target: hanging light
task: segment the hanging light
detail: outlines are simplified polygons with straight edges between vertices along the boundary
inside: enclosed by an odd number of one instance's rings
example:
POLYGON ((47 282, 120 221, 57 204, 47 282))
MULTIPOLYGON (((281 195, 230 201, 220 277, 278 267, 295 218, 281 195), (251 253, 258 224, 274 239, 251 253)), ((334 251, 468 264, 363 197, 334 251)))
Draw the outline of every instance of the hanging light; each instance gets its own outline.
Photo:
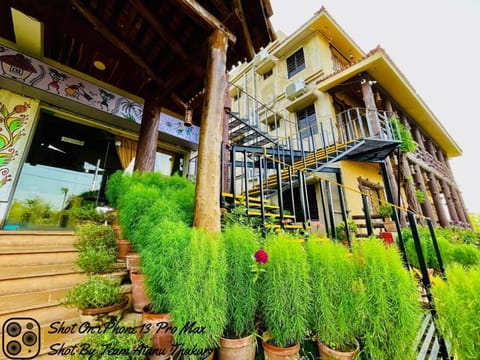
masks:
POLYGON ((184 126, 189 127, 193 126, 192 125, 193 110, 190 106, 186 106, 185 109, 185 113, 184 126))

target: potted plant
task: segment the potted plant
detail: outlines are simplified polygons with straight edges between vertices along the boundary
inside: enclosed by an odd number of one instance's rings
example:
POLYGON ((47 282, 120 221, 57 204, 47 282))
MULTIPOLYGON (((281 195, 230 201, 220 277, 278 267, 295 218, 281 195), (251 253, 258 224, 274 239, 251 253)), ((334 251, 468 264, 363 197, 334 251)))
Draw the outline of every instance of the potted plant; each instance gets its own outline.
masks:
POLYGON ((306 243, 306 248, 310 271, 310 282, 312 290, 312 300, 309 313, 309 319, 310 329, 316 334, 319 350, 321 357, 344 360, 353 359, 357 356, 360 350, 358 340, 361 336, 361 314, 365 297, 362 287, 359 283, 353 260, 347 248, 341 244, 325 239, 321 241, 311 239, 306 243))
POLYGON ((181 253, 183 265, 179 267, 170 291, 171 304, 172 308, 171 313, 173 321, 178 330, 174 335, 176 344, 183 344, 173 350, 173 356, 182 359, 209 359, 213 358, 214 349, 218 346, 226 324, 226 312, 227 304, 225 287, 226 265, 223 243, 219 235, 207 233, 202 229, 193 228, 192 238, 185 250, 181 253))
POLYGON ((84 251, 88 248, 98 248, 115 249, 116 245, 115 234, 110 226, 101 225, 88 223, 89 224, 83 224, 78 226, 75 231, 77 238, 74 243, 74 247, 80 251, 84 251))
MULTIPOLYGON (((166 329, 158 329, 156 324, 162 323, 169 324, 168 326, 172 326, 172 322, 170 313, 173 305, 170 298, 171 288, 177 282, 176 277, 183 265, 183 253, 188 246, 192 233, 192 228, 181 222, 172 221, 164 218, 151 228, 150 232, 141 251, 143 281, 145 286, 145 292, 149 302, 148 306, 144 308, 142 314, 143 322, 149 325, 153 332, 152 339, 154 349, 167 349, 165 356, 168 356, 172 347, 173 339, 172 333, 166 329)), ((177 285, 181 286, 184 284, 180 283, 177 285)))
POLYGON ((362 312, 363 316, 362 323, 363 332, 361 341, 362 345, 362 352, 368 359, 379 359, 400 360, 414 358, 415 341, 420 325, 422 310, 419 300, 418 284, 413 275, 404 268, 399 252, 395 247, 384 245, 379 239, 371 238, 354 243, 353 257, 367 300, 364 304, 362 312))
POLYGON ((226 275, 227 321, 223 336, 220 340, 220 345, 218 354, 220 360, 233 359, 255 360, 255 317, 258 305, 259 281, 251 281, 255 278, 252 272, 252 255, 258 250, 259 246, 257 239, 257 235, 252 228, 243 226, 237 222, 224 227, 223 238, 225 245, 226 260, 228 270, 226 275))
POLYGON ((478 359, 480 352, 480 333, 478 330, 480 326, 480 319, 478 315, 478 309, 480 309, 480 299, 478 295, 480 288, 480 267, 476 267, 466 268, 458 264, 453 264, 446 269, 447 281, 435 278, 432 288, 432 293, 438 312, 438 318, 436 322, 439 331, 452 346, 452 352, 456 354, 460 360, 471 360, 478 359))
POLYGON ((110 249, 103 247, 95 248, 97 247, 88 247, 84 250, 78 253, 78 257, 75 263, 80 269, 84 271, 88 274, 96 274, 109 273, 114 271, 116 267, 116 256, 115 252, 110 249))
POLYGON ((395 232, 396 230, 396 226, 395 222, 390 219, 393 214, 394 209, 392 205, 388 203, 384 203, 379 206, 378 210, 378 214, 382 216, 384 218, 384 222, 383 223, 384 227, 387 232, 395 232))
POLYGON ((124 309, 128 302, 128 298, 123 296, 123 289, 119 282, 111 279, 106 278, 96 275, 92 275, 85 281, 77 285, 67 292, 66 297, 61 303, 66 306, 79 308, 81 316, 82 322, 88 321, 94 323, 120 317, 124 309))
POLYGON ((300 342, 305 338, 308 324, 307 319, 310 295, 309 274, 308 265, 305 251, 299 239, 293 235, 285 233, 278 233, 267 236, 267 244, 266 251, 269 257, 265 272, 262 277, 261 286, 261 311, 266 327, 268 335, 263 337, 263 344, 264 352, 275 359, 299 359, 300 342))
MULTIPOLYGON (((345 222, 343 221, 341 222, 336 227, 336 229, 337 239, 342 240, 346 240, 345 222)), ((348 219, 347 221, 348 227, 350 234, 354 235, 356 233, 357 229, 357 225, 352 219, 348 219)))

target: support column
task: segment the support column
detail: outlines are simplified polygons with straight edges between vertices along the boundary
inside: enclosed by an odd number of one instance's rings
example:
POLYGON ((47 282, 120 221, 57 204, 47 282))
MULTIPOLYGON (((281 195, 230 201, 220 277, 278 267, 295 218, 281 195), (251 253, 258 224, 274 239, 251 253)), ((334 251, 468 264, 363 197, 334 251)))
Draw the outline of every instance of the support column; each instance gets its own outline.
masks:
POLYGON ((442 191, 444 195, 448 209, 450 216, 450 218, 453 223, 457 223, 459 220, 458 215, 453 202, 451 193, 450 188, 446 180, 444 179, 440 179, 440 184, 442 188, 442 191))
POLYGON ((226 56, 228 45, 228 38, 226 33, 216 29, 210 37, 205 86, 205 95, 202 114, 198 155, 198 165, 196 185, 193 227, 202 228, 214 233, 220 233, 220 203, 219 198, 221 179, 220 180, 222 142, 224 111, 224 97, 226 82, 226 56))
POLYGON ((424 203, 421 203, 421 206, 422 212, 424 216, 430 218, 433 222, 435 219, 433 213, 433 211, 428 194, 424 180, 423 174, 421 169, 419 165, 414 163, 414 167, 415 171, 413 175, 416 185, 425 195, 425 199, 424 203))
POLYGON ((148 96, 145 101, 142 118, 135 160, 134 170, 143 171, 154 171, 155 167, 155 161, 158 139, 158 133, 161 110, 161 102, 160 97, 148 96))
POLYGON ((380 133, 377 120, 377 116, 376 112, 377 110, 374 95, 370 83, 368 79, 364 78, 361 83, 361 87, 363 96, 363 100, 366 108, 366 111, 372 132, 369 136, 376 136, 380 133))
MULTIPOLYGON (((222 149, 223 153, 223 177, 224 175, 223 182, 222 191, 226 192, 230 192, 229 184, 230 186, 229 178, 229 174, 234 174, 233 171, 228 172, 229 166, 228 160, 229 158, 229 125, 230 117, 229 113, 231 109, 231 99, 229 95, 228 88, 228 74, 227 72, 225 79, 224 107, 223 124, 223 133, 222 137, 223 147, 222 149)), ((231 166, 235 168, 235 159, 231 159, 232 163, 231 166)))
POLYGON ((447 227, 450 225, 443 207, 437 182, 437 178, 435 176, 433 172, 428 172, 427 175, 429 182, 430 193, 432 194, 432 199, 434 203, 436 210, 437 215, 441 226, 443 227, 447 227))
POLYGON ((413 129, 412 130, 412 134, 414 138, 417 143, 418 147, 421 152, 424 152, 425 150, 425 146, 421 132, 418 126, 414 125, 413 129))
POLYGON ((416 191, 413 181, 413 177, 410 169, 410 165, 406 156, 403 156, 401 161, 402 161, 401 167, 404 175, 404 187, 407 199, 408 206, 409 210, 416 213, 420 213, 420 209, 419 202, 417 198, 416 191))

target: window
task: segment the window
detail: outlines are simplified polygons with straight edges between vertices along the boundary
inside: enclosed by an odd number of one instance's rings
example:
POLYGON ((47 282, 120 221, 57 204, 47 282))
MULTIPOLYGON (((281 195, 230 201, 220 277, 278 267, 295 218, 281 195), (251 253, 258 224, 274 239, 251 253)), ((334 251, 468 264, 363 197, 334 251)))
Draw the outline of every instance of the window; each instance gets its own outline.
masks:
POLYGON ((313 135, 318 134, 318 128, 315 110, 315 108, 313 104, 301 110, 296 112, 298 128, 299 134, 302 139, 313 135))
POLYGON ((264 74, 263 75, 263 79, 265 80, 269 78, 269 77, 273 75, 273 70, 270 70, 264 74))
POLYGON ((301 48, 296 52, 292 55, 286 59, 287 67, 288 78, 290 78, 304 69, 305 69, 305 61, 303 49, 301 48))

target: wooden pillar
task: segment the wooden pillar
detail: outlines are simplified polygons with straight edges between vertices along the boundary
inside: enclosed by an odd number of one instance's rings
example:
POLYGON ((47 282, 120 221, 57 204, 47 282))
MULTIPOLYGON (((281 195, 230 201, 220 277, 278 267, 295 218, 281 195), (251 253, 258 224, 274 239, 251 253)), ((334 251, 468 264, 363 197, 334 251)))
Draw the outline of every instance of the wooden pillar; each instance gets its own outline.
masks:
POLYGON ((433 158, 433 159, 437 160, 436 147, 436 146, 431 138, 427 138, 426 141, 426 148, 428 152, 433 158))
POLYGON ((450 188, 447 182, 443 177, 441 180, 440 178, 440 182, 442 189, 446 202, 450 216, 450 218, 453 223, 457 223, 459 220, 457 213, 451 194, 450 188))
POLYGON ((416 185, 425 195, 425 200, 424 202, 420 204, 424 216, 430 218, 433 222, 435 219, 433 214, 433 210, 430 202, 430 198, 428 195, 428 191, 427 191, 422 171, 419 165, 415 163, 414 168, 415 172, 413 174, 416 185))
POLYGON ((456 188, 452 186, 451 189, 452 199, 456 209, 459 220, 461 222, 465 224, 471 224, 469 217, 469 215, 464 205, 463 200, 459 192, 456 188))
POLYGON ((401 165, 402 172, 404 176, 404 187, 408 205, 409 210, 419 214, 421 210, 419 204, 416 193, 416 189, 414 185, 413 178, 410 168, 410 165, 406 156, 402 156, 401 165))
POLYGON ((159 97, 152 96, 148 96, 145 101, 142 118, 135 160, 134 170, 143 171, 154 171, 155 165, 155 160, 157 147, 159 126, 161 110, 161 101, 159 97))
POLYGON ((226 82, 226 56, 228 45, 228 38, 226 33, 216 29, 210 37, 205 86, 205 95, 202 113, 198 158, 193 227, 202 228, 214 233, 220 233, 220 189, 221 159, 224 112, 224 97, 226 82))
POLYGON ((425 151, 425 145, 423 139, 423 137, 421 131, 417 125, 414 125, 413 129, 412 130, 412 134, 417 144, 420 151, 425 151))
POLYGON ((361 83, 361 87, 363 96, 363 100, 366 108, 366 111, 372 132, 369 136, 377 136, 379 133, 379 128, 377 120, 377 110, 374 96, 369 80, 364 78, 361 83))
POLYGON ((427 172, 427 176, 429 180, 429 187, 436 210, 437 215, 441 226, 443 227, 447 227, 450 225, 448 220, 441 200, 440 193, 438 186, 437 179, 433 172, 427 172))

